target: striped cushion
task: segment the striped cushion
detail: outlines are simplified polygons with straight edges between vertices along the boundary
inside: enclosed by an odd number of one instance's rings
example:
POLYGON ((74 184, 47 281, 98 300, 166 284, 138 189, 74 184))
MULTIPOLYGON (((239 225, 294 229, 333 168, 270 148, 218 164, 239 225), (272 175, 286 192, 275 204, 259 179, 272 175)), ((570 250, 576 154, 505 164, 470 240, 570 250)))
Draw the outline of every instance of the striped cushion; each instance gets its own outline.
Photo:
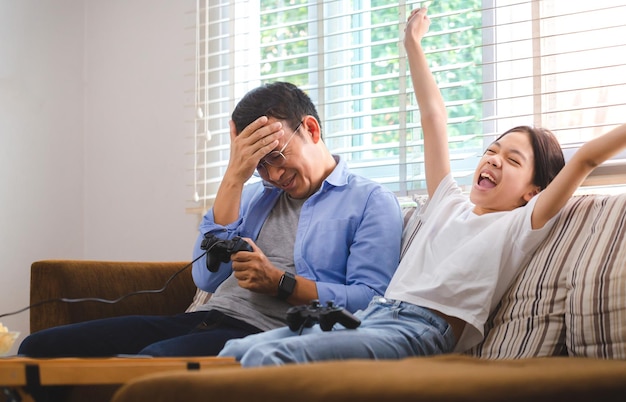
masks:
POLYGON ((192 301, 192 302, 185 312, 190 313, 188 312, 193 312, 197 311, 198 308, 203 305, 206 304, 212 295, 212 293, 207 292, 199 288, 197 288, 196 292, 192 301))
POLYGON ((626 193, 615 196, 603 196, 589 197, 584 200, 585 207, 588 211, 587 225, 579 243, 579 257, 572 265, 567 277, 567 286, 568 292, 565 310, 566 330, 566 344, 570 355, 603 358, 626 359, 626 193))
POLYGON ((486 336, 483 342, 467 353, 486 358, 517 358, 566 354, 613 357, 624 356, 626 305, 626 275, 624 266, 626 259, 624 241, 626 196, 584 195, 572 198, 563 210, 551 233, 509 289, 486 325, 486 336))
POLYGON ((572 199, 565 207, 548 236, 516 278, 488 320, 485 326, 485 339, 477 346, 467 352, 471 355, 492 359, 519 358, 534 356, 547 356, 565 354, 565 326, 564 317, 566 292, 565 283, 568 261, 576 258, 576 251, 571 249, 571 244, 580 234, 580 227, 583 223, 582 219, 575 219, 585 214, 578 214, 577 199, 572 199))

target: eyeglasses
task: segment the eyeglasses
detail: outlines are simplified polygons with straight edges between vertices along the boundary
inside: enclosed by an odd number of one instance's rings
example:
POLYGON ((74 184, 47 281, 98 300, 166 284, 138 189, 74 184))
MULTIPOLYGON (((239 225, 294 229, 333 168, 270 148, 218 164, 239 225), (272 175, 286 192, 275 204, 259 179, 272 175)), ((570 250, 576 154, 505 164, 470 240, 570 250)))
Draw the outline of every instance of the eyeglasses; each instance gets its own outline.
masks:
POLYGON ((282 167, 285 163, 287 158, 283 153, 293 137, 302 125, 304 121, 301 121, 283 146, 279 151, 275 150, 270 152, 263 158, 262 158, 257 166, 257 170, 260 174, 264 174, 268 173, 267 169, 267 165, 277 168, 282 167))

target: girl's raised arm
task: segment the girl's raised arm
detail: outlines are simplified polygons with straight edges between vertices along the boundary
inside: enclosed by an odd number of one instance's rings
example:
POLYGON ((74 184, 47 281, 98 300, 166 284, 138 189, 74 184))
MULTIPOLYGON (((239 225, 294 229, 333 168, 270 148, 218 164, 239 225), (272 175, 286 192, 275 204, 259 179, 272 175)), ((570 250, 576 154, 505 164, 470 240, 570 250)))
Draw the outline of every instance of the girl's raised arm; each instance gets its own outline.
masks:
POLYGON ((542 192, 541 197, 537 200, 532 217, 532 228, 540 228, 559 211, 591 172, 602 163, 626 148, 626 123, 613 129, 602 136, 593 139, 584 144, 572 157, 548 186, 542 192))
POLYGON ((428 193, 431 197, 441 181, 450 171, 450 166, 447 131, 447 113, 442 95, 430 70, 420 41, 429 28, 430 20, 426 14, 427 8, 414 9, 408 19, 405 31, 404 44, 407 53, 413 86, 419 108, 424 139, 425 168, 428 193))

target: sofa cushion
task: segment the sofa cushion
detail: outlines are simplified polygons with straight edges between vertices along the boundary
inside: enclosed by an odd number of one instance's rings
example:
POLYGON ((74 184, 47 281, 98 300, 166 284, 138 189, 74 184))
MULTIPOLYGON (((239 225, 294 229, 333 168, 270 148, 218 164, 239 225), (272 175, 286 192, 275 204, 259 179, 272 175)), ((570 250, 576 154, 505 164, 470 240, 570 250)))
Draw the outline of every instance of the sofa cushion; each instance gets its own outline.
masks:
POLYGON ((626 252, 624 242, 626 223, 625 211, 626 195, 613 196, 603 195, 582 195, 573 197, 564 208, 549 236, 521 272, 487 322, 485 341, 467 353, 486 358, 516 358, 565 354, 598 357, 626 357, 626 328, 623 324, 626 318, 626 252))
POLYGON ((197 288, 197 289, 191 304, 188 307, 185 312, 193 312, 197 311, 199 307, 207 303, 210 298, 212 294, 212 293, 207 292, 199 288, 197 288))
POLYGON ((485 327, 485 338, 482 343, 470 350, 468 354, 490 359, 517 358, 566 354, 565 343, 565 301, 567 294, 565 282, 570 266, 577 260, 580 250, 579 242, 586 238, 585 230, 587 213, 584 198, 579 196, 571 198, 562 211, 549 235, 521 271, 488 320, 485 327))
POLYGON ((565 307, 566 341, 569 354, 573 356, 584 356, 602 358, 626 359, 626 194, 611 196, 588 196, 580 200, 581 205, 587 212, 587 223, 577 245, 579 256, 571 265, 567 278, 568 293, 565 307))

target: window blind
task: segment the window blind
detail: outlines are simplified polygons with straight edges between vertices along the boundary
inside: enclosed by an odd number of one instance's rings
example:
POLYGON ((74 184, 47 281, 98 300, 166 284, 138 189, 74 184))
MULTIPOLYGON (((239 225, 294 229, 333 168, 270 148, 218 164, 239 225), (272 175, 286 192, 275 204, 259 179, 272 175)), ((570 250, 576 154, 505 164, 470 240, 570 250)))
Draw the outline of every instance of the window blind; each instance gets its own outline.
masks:
MULTIPOLYGON (((204 209, 210 207, 229 159, 229 116, 240 97, 260 84, 279 80, 290 81, 307 92, 319 109, 324 140, 331 151, 345 159, 353 171, 385 184, 400 196, 424 193, 423 153, 419 111, 413 94, 402 38, 405 21, 411 10, 421 5, 417 1, 337 0, 244 1, 198 0, 196 12, 196 64, 193 204, 204 209)), ((623 122, 626 115, 626 24, 621 16, 626 15, 626 5, 617 0, 578 1, 450 0, 427 3, 432 24, 423 42, 431 68, 441 88, 449 113, 450 150, 454 175, 462 185, 468 185, 483 148, 504 130, 522 124, 545 126, 556 133, 568 158, 581 143, 623 122)), ((590 184, 625 182, 626 156, 622 154, 597 172, 590 184)))

